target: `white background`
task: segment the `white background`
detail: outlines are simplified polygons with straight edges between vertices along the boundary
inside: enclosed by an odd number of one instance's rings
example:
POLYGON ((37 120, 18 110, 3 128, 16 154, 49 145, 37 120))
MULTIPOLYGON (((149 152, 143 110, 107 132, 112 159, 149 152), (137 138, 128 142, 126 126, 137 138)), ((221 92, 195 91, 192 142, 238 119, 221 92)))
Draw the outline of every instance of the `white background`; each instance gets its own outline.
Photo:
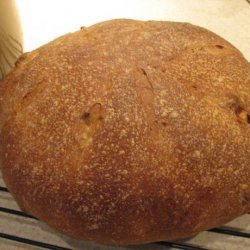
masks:
POLYGON ((250 4, 245 0, 64 0, 17 0, 20 15, 23 28, 24 38, 24 51, 32 50, 41 45, 63 34, 77 30, 82 26, 87 26, 100 21, 115 18, 154 19, 159 20, 170 20, 188 22, 202 26, 215 32, 228 40, 243 52, 246 58, 250 61, 250 4))

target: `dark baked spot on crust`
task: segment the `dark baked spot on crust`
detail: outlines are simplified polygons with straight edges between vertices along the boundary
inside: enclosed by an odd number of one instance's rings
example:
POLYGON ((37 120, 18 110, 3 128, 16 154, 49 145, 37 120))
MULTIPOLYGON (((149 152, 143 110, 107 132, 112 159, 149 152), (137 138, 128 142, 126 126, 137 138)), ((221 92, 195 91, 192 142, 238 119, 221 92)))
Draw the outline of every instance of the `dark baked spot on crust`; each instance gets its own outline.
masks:
POLYGON ((236 116, 238 122, 241 123, 245 123, 250 124, 250 114, 249 109, 248 107, 247 109, 245 104, 239 96, 233 94, 233 95, 228 96, 229 100, 227 103, 227 106, 233 111, 236 116))
MULTIPOLYGON (((140 68, 143 74, 143 75, 147 76, 147 75, 146 71, 142 68, 140 68)), ((155 68, 155 67, 156 66, 152 67, 155 68)))
POLYGON ((32 92, 30 91, 31 92, 27 92, 23 97, 23 99, 25 99, 29 97, 29 95, 30 97, 32 92))
POLYGON ((250 123, 250 114, 248 112, 247 117, 247 121, 249 125, 250 123))
MULTIPOLYGON (((147 82, 149 83, 150 88, 153 94, 154 90, 153 85, 150 79, 149 78, 147 73, 145 69, 141 68, 140 69, 145 77, 147 78, 147 82)), ((156 69, 156 66, 152 67, 155 69, 156 69)))
POLYGON ((224 46, 222 45, 214 45, 219 49, 224 49, 224 46))
POLYGON ((234 53, 234 52, 231 47, 226 47, 222 45, 216 44, 218 45, 210 44, 198 44, 194 46, 190 46, 186 48, 186 51, 190 53, 197 54, 208 54, 212 55, 223 56, 227 54, 229 55, 234 53))
POLYGON ((80 117, 86 124, 86 125, 90 126, 90 125, 94 124, 103 119, 102 110, 102 105, 99 103, 94 103, 89 110, 89 112, 84 112, 82 116, 80 117))
POLYGON ((164 127, 167 126, 167 122, 163 121, 161 123, 164 127))
POLYGON ((84 112, 82 116, 81 115, 81 119, 86 120, 89 118, 90 114, 89 112, 84 112))
POLYGON ((235 109, 235 113, 239 122, 243 123, 247 123, 250 124, 250 115, 244 108, 240 106, 236 106, 235 109))

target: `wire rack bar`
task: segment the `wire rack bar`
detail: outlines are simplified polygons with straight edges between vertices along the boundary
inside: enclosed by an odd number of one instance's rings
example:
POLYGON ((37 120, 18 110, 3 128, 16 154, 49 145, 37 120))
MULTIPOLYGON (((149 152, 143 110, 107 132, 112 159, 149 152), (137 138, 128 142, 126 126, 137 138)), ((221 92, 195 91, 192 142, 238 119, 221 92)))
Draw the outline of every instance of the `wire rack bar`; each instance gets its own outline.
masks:
POLYGON ((22 243, 30 245, 35 246, 46 249, 53 250, 71 250, 73 249, 58 246, 42 242, 33 240, 12 235, 3 233, 0 232, 0 237, 5 239, 22 243))
POLYGON ((0 191, 5 192, 9 192, 7 188, 5 187, 0 186, 0 191))
POLYGON ((249 238, 250 240, 250 233, 246 232, 243 232, 234 230, 227 228, 215 228, 207 230, 208 231, 217 233, 230 235, 240 237, 249 238))
POLYGON ((3 207, 0 207, 0 212, 1 212, 14 215, 21 216, 27 218, 35 219, 37 220, 36 218, 21 211, 11 209, 3 207))
POLYGON ((189 250, 208 250, 210 249, 199 247, 200 246, 196 246, 188 244, 173 242, 168 242, 163 241, 154 243, 155 244, 163 246, 171 247, 176 249, 189 250))

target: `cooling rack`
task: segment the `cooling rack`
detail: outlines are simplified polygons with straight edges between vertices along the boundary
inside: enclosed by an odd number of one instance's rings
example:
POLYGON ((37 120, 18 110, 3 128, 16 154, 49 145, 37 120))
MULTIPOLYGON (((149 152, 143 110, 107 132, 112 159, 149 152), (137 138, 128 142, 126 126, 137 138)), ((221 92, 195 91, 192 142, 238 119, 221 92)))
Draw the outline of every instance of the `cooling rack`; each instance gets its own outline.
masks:
POLYGON ((89 250, 96 250, 100 249, 105 250, 114 250, 118 249, 120 250, 155 249, 159 250, 172 249, 195 250, 233 250, 235 249, 246 250, 250 249, 250 215, 246 215, 221 228, 214 228, 202 233, 195 237, 186 241, 170 242, 155 242, 157 243, 136 247, 110 247, 102 246, 90 243, 82 243, 72 240, 53 231, 34 217, 20 211, 0 176, 0 250, 22 250, 26 249, 33 250, 45 249, 56 250, 70 250, 74 249, 89 250))

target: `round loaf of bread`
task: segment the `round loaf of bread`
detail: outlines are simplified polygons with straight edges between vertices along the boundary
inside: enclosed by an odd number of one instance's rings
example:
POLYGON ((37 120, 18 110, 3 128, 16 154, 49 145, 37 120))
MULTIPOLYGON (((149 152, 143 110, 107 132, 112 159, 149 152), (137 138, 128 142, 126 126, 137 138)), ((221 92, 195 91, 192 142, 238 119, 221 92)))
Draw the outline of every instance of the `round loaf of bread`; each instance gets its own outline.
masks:
POLYGON ((125 20, 113 20, 97 24, 59 38, 32 52, 24 54, 18 61, 15 68, 8 74, 0 85, 0 125, 1 169, 7 186, 22 210, 38 218, 57 230, 75 238, 109 244, 135 244, 165 240, 172 240, 192 236, 203 230, 221 225, 238 216, 250 212, 250 64, 237 49, 220 37, 205 29, 185 23, 125 20))

